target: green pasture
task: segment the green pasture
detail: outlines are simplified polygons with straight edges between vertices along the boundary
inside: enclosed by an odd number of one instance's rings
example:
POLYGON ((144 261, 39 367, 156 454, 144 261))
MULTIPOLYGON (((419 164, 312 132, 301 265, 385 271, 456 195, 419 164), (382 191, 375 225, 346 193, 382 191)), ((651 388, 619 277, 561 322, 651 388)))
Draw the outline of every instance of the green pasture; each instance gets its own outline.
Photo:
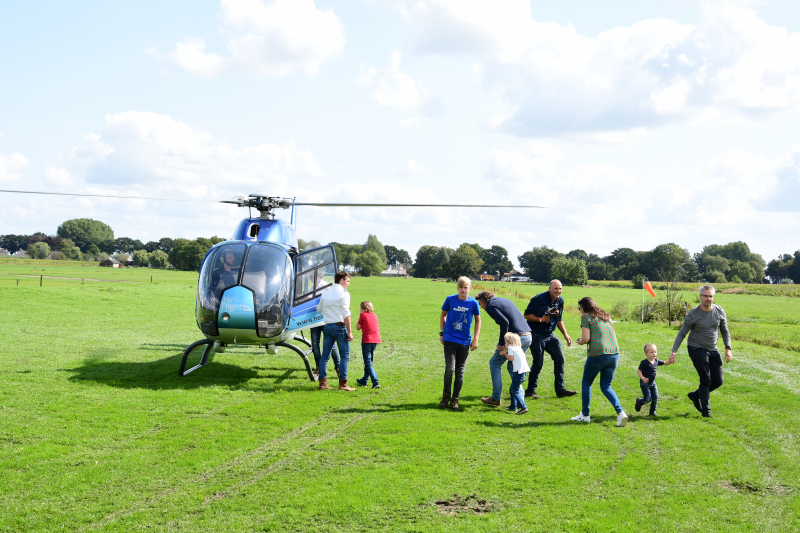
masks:
MULTIPOLYGON (((195 273, 73 266, 44 267, 46 272, 144 283, 48 281, 16 285, 4 279, 23 272, 3 263, 0 274, 0 531, 525 531, 755 531, 796 531, 800 529, 800 365, 800 352, 736 340, 724 387, 712 394, 713 419, 701 419, 686 396, 698 380, 683 346, 677 364, 659 369, 660 419, 639 415, 632 408, 639 391, 636 373, 643 343, 654 342, 666 356, 678 327, 626 320, 615 324, 622 351, 614 387, 631 419, 625 428, 616 428, 613 410, 594 384, 591 425, 569 421, 580 410, 580 396, 556 399, 552 384, 552 362, 546 360, 540 383, 541 400, 529 402, 530 413, 521 417, 480 403, 491 391, 488 362, 499 330, 486 314, 479 350, 469 356, 460 413, 435 408, 441 394, 443 362, 437 322, 443 297, 455 292, 454 284, 412 279, 355 278, 350 286, 354 313, 361 299, 374 302, 384 340, 375 357, 381 390, 319 391, 308 380, 299 358, 285 351, 272 356, 257 348, 233 347, 199 371, 182 378, 176 375, 183 347, 202 337, 194 323, 195 273), (164 277, 149 284, 150 274, 164 277)), ((800 298, 720 294, 717 301, 726 308, 734 335, 745 328, 765 326, 776 335, 792 335, 800 315, 800 298)), ((629 288, 564 288, 568 304, 587 294, 607 308, 625 299, 635 304, 642 294, 629 288)), ((568 387, 579 390, 585 349, 566 348, 568 387)), ((530 297, 544 286, 483 283, 530 297)), ((360 377, 360 346, 354 342, 350 378, 360 377)), ((579 315, 570 312, 565 321, 571 336, 579 336, 579 315)), ((523 310, 528 300, 510 295, 523 310)))

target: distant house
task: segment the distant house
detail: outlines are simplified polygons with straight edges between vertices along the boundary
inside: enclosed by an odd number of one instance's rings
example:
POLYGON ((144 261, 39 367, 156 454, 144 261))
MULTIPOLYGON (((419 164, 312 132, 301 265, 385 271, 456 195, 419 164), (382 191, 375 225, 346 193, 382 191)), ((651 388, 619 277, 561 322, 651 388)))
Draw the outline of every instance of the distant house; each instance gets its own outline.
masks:
POLYGON ((120 268, 122 266, 120 262, 116 259, 112 257, 111 257, 99 263, 99 266, 104 267, 120 268))
POLYGON ((398 263, 394 268, 385 270, 380 273, 380 277, 406 277, 408 274, 408 265, 402 263, 398 263))
POLYGON ((524 275, 523 273, 519 272, 514 269, 513 268, 510 272, 506 273, 505 272, 501 278, 501 281, 513 281, 513 278, 517 278, 524 275))
POLYGON ((0 255, 10 255, 4 248, 0 247, 0 255))

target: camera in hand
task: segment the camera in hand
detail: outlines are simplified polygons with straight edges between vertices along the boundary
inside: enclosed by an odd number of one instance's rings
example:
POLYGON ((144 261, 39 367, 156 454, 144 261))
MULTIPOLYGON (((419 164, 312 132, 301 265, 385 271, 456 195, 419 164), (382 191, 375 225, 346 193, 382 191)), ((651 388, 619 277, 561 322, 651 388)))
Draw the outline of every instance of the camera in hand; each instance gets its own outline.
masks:
POLYGON ((553 306, 548 309, 547 309, 546 313, 547 315, 556 316, 559 314, 559 310, 557 306, 553 306))

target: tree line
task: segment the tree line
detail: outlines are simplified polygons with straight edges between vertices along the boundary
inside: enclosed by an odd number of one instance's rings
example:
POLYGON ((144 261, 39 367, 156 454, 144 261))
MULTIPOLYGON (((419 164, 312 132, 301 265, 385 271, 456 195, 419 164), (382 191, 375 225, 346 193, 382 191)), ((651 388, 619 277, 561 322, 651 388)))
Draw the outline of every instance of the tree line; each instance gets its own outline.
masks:
MULTIPOLYGON (((636 251, 630 248, 619 248, 604 257, 577 248, 565 254, 547 246, 534 247, 517 258, 522 272, 536 282, 557 278, 568 284, 585 284, 587 280, 632 280, 636 283, 644 277, 655 280, 761 283, 800 281, 800 250, 781 255, 767 263, 760 254, 753 253, 745 242, 737 241, 723 245, 711 244, 694 254, 674 243, 662 244, 649 251, 636 251)), ((115 237, 112 228, 103 222, 91 219, 72 219, 60 224, 55 236, 38 232, 31 235, 0 235, 0 247, 10 255, 24 250, 30 257, 80 261, 101 261, 112 256, 125 263, 131 257, 136 265, 165 268, 170 264, 181 270, 199 270, 203 258, 213 245, 224 240, 219 237, 188 239, 174 239, 167 237, 145 243, 128 237, 115 237)), ((418 249, 414 262, 407 251, 390 245, 383 245, 375 235, 370 234, 364 244, 346 244, 333 242, 340 267, 366 276, 377 275, 387 268, 403 264, 408 265, 410 275, 422 278, 448 277, 454 279, 461 275, 476 277, 482 273, 498 275, 511 271, 513 266, 504 247, 497 245, 485 248, 476 243, 463 243, 456 249, 443 246, 424 245, 418 249)), ((321 245, 318 241, 298 239, 299 248, 304 251, 321 245)))

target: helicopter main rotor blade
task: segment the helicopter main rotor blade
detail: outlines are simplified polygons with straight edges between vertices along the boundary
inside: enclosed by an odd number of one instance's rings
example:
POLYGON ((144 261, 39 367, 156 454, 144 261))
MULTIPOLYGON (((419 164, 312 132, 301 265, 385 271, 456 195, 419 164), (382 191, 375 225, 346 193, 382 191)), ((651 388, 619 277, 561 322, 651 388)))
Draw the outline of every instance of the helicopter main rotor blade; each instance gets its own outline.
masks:
POLYGON ((203 203, 228 203, 237 204, 240 202, 232 201, 195 200, 187 199, 165 198, 118 195, 104 195, 98 194, 76 193, 49 192, 35 191, 10 190, 0 190, 0 192, 27 194, 53 195, 91 197, 106 198, 137 199, 167 201, 203 203))
POLYGON ((411 204, 389 203, 318 203, 296 202, 286 202, 290 205, 303 206, 316 206, 331 207, 335 206, 352 207, 459 207, 482 208, 538 208, 547 209, 547 206, 523 205, 502 205, 480 204, 411 204))

